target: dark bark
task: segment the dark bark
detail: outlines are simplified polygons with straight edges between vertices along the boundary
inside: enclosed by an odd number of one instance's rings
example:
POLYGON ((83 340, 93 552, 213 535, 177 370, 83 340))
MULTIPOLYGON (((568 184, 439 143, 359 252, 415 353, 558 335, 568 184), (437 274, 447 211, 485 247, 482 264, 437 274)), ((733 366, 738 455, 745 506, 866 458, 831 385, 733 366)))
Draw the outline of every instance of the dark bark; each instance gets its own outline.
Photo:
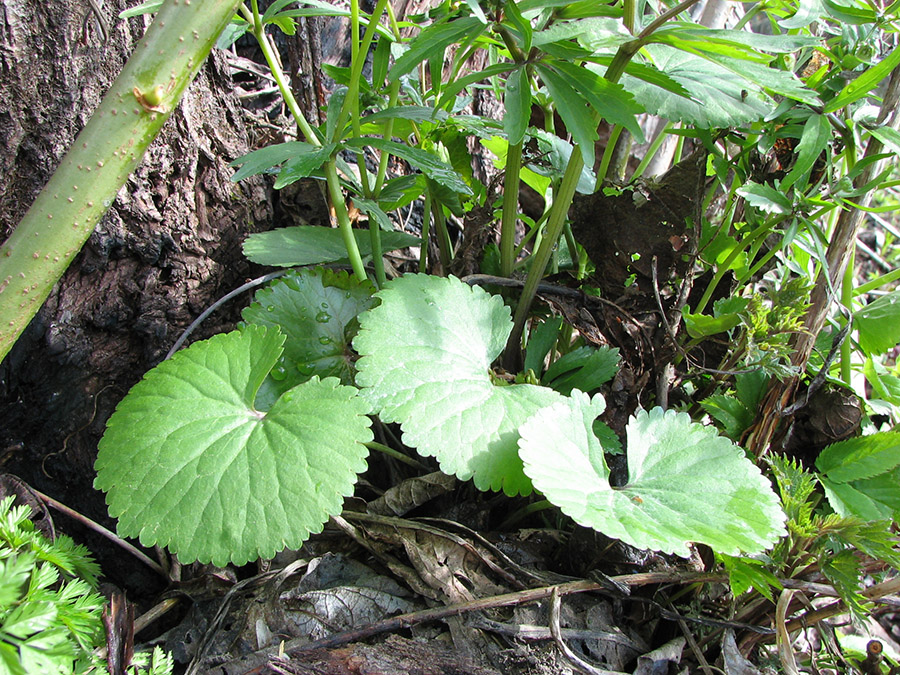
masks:
MULTIPOLYGON (((91 488, 96 444, 117 402, 147 370, 158 363, 183 329, 216 298, 243 282, 251 270, 240 254, 240 242, 248 231, 266 226, 271 217, 267 191, 261 179, 231 184, 228 162, 249 151, 243 114, 231 92, 231 82, 220 56, 214 53, 110 210, 0 368, 0 470, 15 473, 43 491, 101 521, 106 517, 102 495, 91 488)), ((110 28, 106 42, 89 4, 55 0, 0 0, 0 237, 5 238, 20 219, 124 63, 149 19, 142 17, 122 22, 115 17, 125 4, 122 0, 104 3, 110 28)), ((211 317, 203 335, 228 328, 238 315, 234 307, 211 317)))

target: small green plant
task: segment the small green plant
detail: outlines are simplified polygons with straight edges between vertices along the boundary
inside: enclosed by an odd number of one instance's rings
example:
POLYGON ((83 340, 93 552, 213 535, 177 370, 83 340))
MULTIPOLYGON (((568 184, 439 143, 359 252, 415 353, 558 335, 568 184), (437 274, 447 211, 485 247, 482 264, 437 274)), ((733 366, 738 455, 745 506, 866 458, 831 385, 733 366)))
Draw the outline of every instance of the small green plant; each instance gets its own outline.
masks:
MULTIPOLYGON (((67 536, 59 536, 52 542, 35 529, 28 506, 13 506, 15 498, 11 496, 0 501, 0 672, 13 675, 52 674, 66 675, 106 672, 105 664, 94 652, 106 642, 101 615, 105 599, 96 592, 99 568, 83 546, 77 545, 67 536)), ((135 672, 163 675, 172 673, 172 659, 157 648, 152 655, 138 654, 134 660, 135 672)))

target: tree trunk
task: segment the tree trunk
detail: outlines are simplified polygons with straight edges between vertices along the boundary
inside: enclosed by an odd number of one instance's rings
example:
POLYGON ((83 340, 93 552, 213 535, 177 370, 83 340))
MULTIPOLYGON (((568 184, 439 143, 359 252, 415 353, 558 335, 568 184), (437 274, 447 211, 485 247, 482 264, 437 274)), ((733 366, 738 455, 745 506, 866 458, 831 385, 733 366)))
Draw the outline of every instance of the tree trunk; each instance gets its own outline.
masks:
MULTIPOLYGON (((33 486, 101 521, 107 520, 102 495, 92 489, 97 442, 117 402, 144 373, 159 362, 182 331, 211 302, 244 281, 251 270, 240 254, 240 242, 246 233, 267 223, 271 215, 267 190, 261 179, 231 184, 228 162, 249 151, 243 118, 221 57, 214 52, 141 164, 18 343, 0 366, 0 470, 18 474, 33 486)), ((94 3, 63 0, 0 0, 0 239, 5 239, 30 205, 124 63, 149 21, 148 17, 118 20, 125 0, 110 0, 102 5, 109 33, 91 9, 94 3)), ((228 328, 237 317, 236 308, 212 316, 202 335, 228 328)))

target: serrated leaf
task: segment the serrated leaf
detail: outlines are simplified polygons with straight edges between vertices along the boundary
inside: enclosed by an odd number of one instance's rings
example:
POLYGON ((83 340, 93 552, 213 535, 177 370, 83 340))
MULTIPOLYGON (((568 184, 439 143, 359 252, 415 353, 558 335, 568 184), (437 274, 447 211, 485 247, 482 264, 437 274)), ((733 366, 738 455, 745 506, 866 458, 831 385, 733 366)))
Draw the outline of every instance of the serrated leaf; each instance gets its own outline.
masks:
POLYGON ((790 213, 792 209, 792 201, 781 192, 768 185, 760 184, 748 181, 736 191, 751 205, 767 213, 786 214, 790 213))
POLYGON ((866 354, 871 355, 883 353, 900 343, 900 291, 896 290, 875 300, 856 312, 854 316, 854 325, 858 332, 860 345, 866 354))
POLYGON ((672 96, 669 91, 632 76, 627 73, 620 79, 623 85, 648 112, 705 129, 736 126, 763 119, 772 109, 769 99, 759 92, 759 87, 747 81, 720 65, 698 56, 664 45, 648 45, 643 48, 649 52, 657 68, 682 86, 692 95, 690 99, 680 96, 672 96))
POLYGON ((638 142, 644 142, 643 131, 637 121, 637 115, 646 111, 636 103, 632 95, 619 84, 611 82, 593 71, 567 62, 559 61, 552 64, 553 69, 576 91, 580 93, 594 110, 604 119, 611 123, 622 125, 629 130, 638 142))
POLYGON ((864 604, 865 598, 860 595, 861 585, 861 571, 860 564, 853 552, 845 549, 833 554, 820 556, 819 560, 821 571, 832 584, 853 614, 861 619, 868 615, 868 609, 864 604))
POLYGON ((352 344, 361 357, 357 362, 357 384, 384 422, 400 422, 405 443, 426 456, 436 456, 443 470, 465 480, 472 478, 478 489, 504 490, 508 495, 529 493, 532 489, 517 453, 518 426, 539 409, 561 399, 552 389, 523 384, 497 387, 491 380, 490 366, 503 349, 512 327, 509 310, 499 296, 492 296, 479 287, 472 288, 458 279, 419 275, 407 275, 390 282, 377 294, 382 304, 360 317, 360 330, 352 344))
POLYGON ((242 311, 242 318, 248 323, 280 329, 286 336, 283 353, 272 372, 266 377, 256 402, 257 409, 267 410, 281 394, 313 377, 337 377, 345 384, 353 384, 353 361, 356 355, 350 352, 350 343, 358 328, 357 316, 375 305, 373 285, 368 281, 361 283, 346 272, 320 269, 290 272, 257 293, 254 303, 242 311))
POLYGON ((528 341, 523 368, 524 373, 530 370, 539 375, 543 369, 544 360, 558 338, 564 320, 560 317, 550 317, 533 329, 528 341))
POLYGON ((430 179, 458 193, 469 195, 473 194, 471 189, 460 175, 449 165, 439 159, 434 155, 424 150, 380 138, 367 137, 348 139, 344 142, 346 146, 356 148, 373 147, 383 152, 387 152, 405 160, 420 170, 430 179))
POLYGON ((855 437, 829 445, 821 452, 816 460, 816 468, 834 482, 850 482, 875 476, 892 470, 900 465, 900 432, 881 432, 870 435, 855 437))
MULTIPOLYGON (((243 253, 250 261, 263 265, 287 267, 310 265, 339 261, 347 258, 347 252, 340 229, 317 226, 296 226, 252 234, 248 236, 243 245, 243 253)), ((387 251, 420 244, 420 238, 398 231, 382 232, 382 250, 387 251)), ((371 243, 368 231, 362 230, 352 230, 361 255, 371 255, 371 243)))
POLYGON ((592 166, 594 159, 594 143, 598 138, 597 129, 598 123, 581 93, 572 87, 567 80, 554 70, 544 64, 537 64, 535 68, 546 86, 551 98, 555 102, 557 111, 561 116, 573 138, 575 146, 580 150, 585 166, 592 166))
POLYGON ((253 408, 258 388, 280 356, 285 337, 277 331, 254 325, 192 345, 147 373, 117 407, 100 442, 95 487, 106 491, 110 514, 119 519, 118 528, 122 536, 138 536, 143 544, 168 546, 184 562, 198 560, 222 566, 230 562, 240 565, 257 558, 269 558, 286 546, 297 547, 312 532, 318 532, 330 516, 341 512, 343 497, 352 493, 357 474, 365 469, 366 448, 362 444, 371 440, 369 408, 352 387, 342 386, 336 378, 313 379, 284 394, 265 415, 253 408))
POLYGON ((507 135, 509 143, 514 145, 522 143, 529 122, 531 111, 531 90, 527 70, 524 65, 509 74, 507 78, 504 99, 505 110, 504 123, 504 130, 507 135))
POLYGON ((543 376, 542 381, 546 384, 562 394, 567 396, 574 388, 586 392, 591 392, 614 377, 618 369, 619 355, 619 349, 606 347, 594 348, 585 346, 572 350, 555 361, 543 376))
POLYGON ((796 148, 797 156, 794 166, 788 174, 782 181, 780 187, 782 191, 787 191, 789 187, 797 183, 800 190, 805 187, 808 176, 814 165, 831 140, 832 132, 830 123, 825 115, 812 115, 805 123, 800 141, 796 148), (802 182, 798 182, 801 178, 805 178, 802 182))
POLYGON ((442 52, 447 46, 464 38, 471 38, 472 34, 482 32, 488 27, 476 17, 465 17, 447 23, 435 24, 426 28, 412 41, 408 50, 398 59, 388 73, 388 80, 392 82, 409 72, 419 64, 442 52))
POLYGON ((520 455, 537 490, 579 523, 636 546, 689 556, 689 541, 705 543, 722 553, 759 552, 773 545, 784 532, 784 516, 769 483, 745 456, 742 450, 710 428, 692 422, 687 414, 656 408, 649 412, 639 411, 626 427, 629 482, 624 486, 612 488, 602 448, 592 432, 593 419, 606 408, 602 399, 574 391, 571 397, 538 412, 521 427, 520 455))
POLYGON ((239 157, 230 163, 231 167, 241 167, 231 178, 234 183, 243 179, 263 172, 280 165, 294 157, 315 151, 316 147, 308 143, 297 141, 292 141, 268 146, 239 157))
POLYGON ((755 416, 755 411, 751 411, 739 400, 735 397, 726 395, 713 395, 701 401, 701 405, 708 414, 721 424, 725 435, 731 439, 737 441, 743 432, 753 423, 755 416))
POLYGON ((297 181, 310 176, 322 166, 329 158, 336 148, 336 144, 332 143, 317 148, 312 145, 310 149, 295 155, 285 163, 276 178, 274 189, 278 190, 297 181))
POLYGON ((719 555, 725 566, 729 579, 729 583, 734 599, 738 598, 751 588, 755 590, 774 603, 773 589, 782 590, 782 583, 767 569, 762 561, 751 558, 726 555, 719 555))
POLYGON ((845 86, 837 96, 826 104, 823 110, 824 114, 834 112, 847 105, 865 96, 881 82, 900 62, 900 49, 894 49, 889 51, 885 58, 873 67, 869 68, 845 86))

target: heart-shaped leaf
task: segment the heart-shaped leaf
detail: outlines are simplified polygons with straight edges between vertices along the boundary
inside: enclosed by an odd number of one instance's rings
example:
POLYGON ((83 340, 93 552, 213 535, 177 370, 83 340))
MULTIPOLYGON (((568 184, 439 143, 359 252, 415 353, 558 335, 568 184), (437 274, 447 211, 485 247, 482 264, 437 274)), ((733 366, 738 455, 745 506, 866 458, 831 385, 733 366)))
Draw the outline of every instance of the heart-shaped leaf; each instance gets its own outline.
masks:
POLYGON ((352 344, 359 354, 357 382, 384 422, 400 422, 404 441, 424 455, 436 457, 444 471, 465 480, 472 478, 478 489, 502 490, 508 494, 528 494, 532 485, 524 473, 517 452, 518 426, 539 409, 562 399, 551 389, 529 385, 496 385, 492 380, 490 365, 502 351, 512 326, 509 311, 500 298, 455 279, 421 275, 408 275, 388 283, 378 295, 382 304, 360 317, 360 330, 352 344))
POLYGON ((742 450, 710 428, 693 422, 687 414, 655 408, 649 412, 641 411, 626 426, 629 481, 622 487, 611 487, 603 447, 592 431, 593 420, 606 408, 603 399, 574 391, 570 398, 538 412, 521 427, 520 453, 535 487, 575 521, 641 548, 648 548, 687 556, 689 541, 706 543, 720 553, 759 552, 773 545, 784 532, 785 517, 774 492, 757 467, 746 459, 742 450))
POLYGON ((286 546, 296 547, 342 508, 344 496, 351 494, 358 474, 366 468, 364 444, 372 439, 368 405, 358 396, 355 388, 341 385, 337 378, 313 379, 282 395, 267 413, 258 412, 253 405, 259 386, 280 357, 284 336, 275 330, 249 324, 244 330, 219 335, 195 344, 148 372, 119 404, 100 443, 95 486, 106 491, 111 516, 119 518, 118 529, 123 536, 138 536, 143 544, 168 546, 183 561, 243 564, 258 557, 269 558, 286 546))

